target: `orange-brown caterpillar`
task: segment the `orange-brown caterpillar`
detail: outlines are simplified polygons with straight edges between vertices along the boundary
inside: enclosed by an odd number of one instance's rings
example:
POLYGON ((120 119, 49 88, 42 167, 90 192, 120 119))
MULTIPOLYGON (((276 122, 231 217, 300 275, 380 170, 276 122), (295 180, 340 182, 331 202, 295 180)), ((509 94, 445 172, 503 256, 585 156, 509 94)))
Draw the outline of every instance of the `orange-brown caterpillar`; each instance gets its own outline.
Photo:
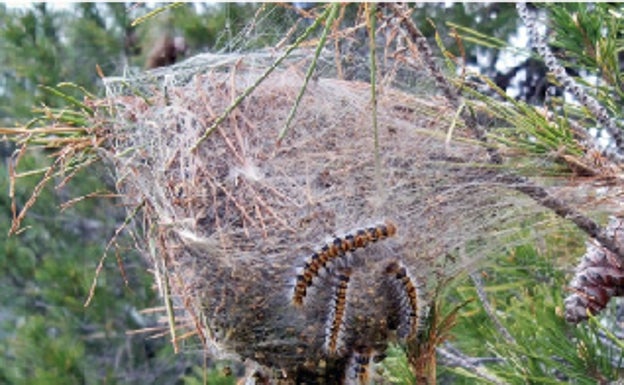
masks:
POLYGON ((350 269, 344 269, 339 276, 339 281, 334 300, 333 319, 330 325, 329 332, 327 336, 327 350, 329 354, 336 354, 340 330, 342 326, 346 308, 347 300, 347 291, 351 273, 350 269))
POLYGON ((358 384, 369 384, 369 366, 371 355, 369 350, 364 352, 353 352, 350 362, 350 366, 347 371, 347 375, 352 372, 358 384))
POLYGON ((412 280, 409 276, 405 267, 396 262, 391 262, 386 268, 386 273, 390 274, 395 279, 399 281, 401 285, 402 291, 407 300, 407 309, 401 309, 401 316, 406 319, 409 326, 409 331, 406 337, 412 337, 417 333, 418 325, 418 294, 417 289, 412 280))
POLYGON ((336 258, 343 256, 348 252, 356 249, 365 247, 369 244, 395 235, 397 230, 396 226, 391 221, 385 221, 385 223, 364 229, 357 230, 354 235, 350 234, 342 238, 340 237, 335 238, 332 242, 323 246, 319 251, 314 253, 310 259, 305 265, 302 274, 298 275, 294 291, 293 303, 298 306, 302 305, 303 299, 306 295, 308 287, 312 285, 314 276, 315 278, 321 269, 326 267, 327 263, 336 258))

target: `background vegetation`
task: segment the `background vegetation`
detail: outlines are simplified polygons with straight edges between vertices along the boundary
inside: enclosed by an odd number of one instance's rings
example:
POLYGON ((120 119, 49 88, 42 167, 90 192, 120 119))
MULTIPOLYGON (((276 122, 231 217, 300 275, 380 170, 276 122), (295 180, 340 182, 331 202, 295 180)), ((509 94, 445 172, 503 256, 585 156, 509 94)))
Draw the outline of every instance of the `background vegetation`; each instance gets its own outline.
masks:
MULTIPOLYGON (((23 225, 27 230, 7 238, 13 210, 10 192, 20 206, 26 203, 41 175, 21 179, 15 191, 10 191, 10 158, 16 146, 9 141, 0 143, 0 160, 5 166, 0 173, 0 207, 8 220, 0 221, 0 287, 0 384, 202 383, 205 378, 205 357, 193 346, 185 346, 183 354, 174 355, 167 338, 148 338, 163 330, 131 335, 127 331, 163 326, 155 314, 141 310, 160 306, 148 268, 133 250, 131 239, 121 239, 109 256, 100 275, 94 300, 84 308, 97 265, 107 244, 126 216, 114 199, 85 199, 60 211, 69 200, 99 190, 103 195, 114 191, 113 181, 104 166, 77 173, 70 184, 62 184, 62 175, 43 191, 23 225), (115 257, 124 264, 122 273, 115 257)), ((115 3, 80 3, 63 10, 40 2, 25 8, 10 8, 0 3, 0 127, 18 127, 44 115, 62 113, 69 101, 52 91, 58 87, 65 93, 80 99, 85 91, 99 95, 103 92, 96 66, 106 75, 142 70, 151 47, 164 34, 184 36, 189 47, 188 55, 208 51, 247 50, 276 45, 295 28, 305 29, 304 5, 221 4, 175 6, 135 27, 130 22, 155 9, 145 4, 115 3)), ((608 321, 572 326, 564 323, 562 307, 571 267, 584 252, 583 236, 570 225, 544 239, 543 244, 516 246, 487 265, 476 276, 458 277, 442 296, 440 314, 449 314, 459 304, 475 299, 460 310, 439 353, 441 383, 475 383, 474 368, 484 368, 494 380, 503 383, 606 383, 618 379, 623 364, 622 345, 608 321), (499 325, 483 305, 483 292, 495 310, 499 325)), ((539 58, 525 50, 521 60, 510 61, 501 48, 520 33, 520 24, 513 4, 419 4, 412 16, 434 47, 436 32, 448 57, 459 58, 491 78, 499 88, 517 93, 517 100, 543 105, 549 84, 557 84, 539 58)), ((612 115, 622 117, 622 58, 624 50, 622 8, 611 5, 547 5, 556 37, 553 46, 572 76, 582 75, 585 83, 600 77, 611 87, 597 87, 596 94, 612 115)), ((572 176, 565 168, 539 169, 566 138, 554 136, 556 140, 538 144, 520 139, 512 144, 525 151, 527 161, 517 165, 534 174, 546 172, 572 176)), ((410 381, 400 350, 395 351, 386 364, 398 383, 410 381)), ((40 170, 47 162, 52 149, 43 148, 23 159, 20 170, 40 170)), ((223 376, 223 364, 209 375, 209 383, 234 383, 234 377, 223 376)), ((605 319, 619 319, 620 308, 613 303, 605 319)), ((356 4, 349 10, 357 14, 356 4)))

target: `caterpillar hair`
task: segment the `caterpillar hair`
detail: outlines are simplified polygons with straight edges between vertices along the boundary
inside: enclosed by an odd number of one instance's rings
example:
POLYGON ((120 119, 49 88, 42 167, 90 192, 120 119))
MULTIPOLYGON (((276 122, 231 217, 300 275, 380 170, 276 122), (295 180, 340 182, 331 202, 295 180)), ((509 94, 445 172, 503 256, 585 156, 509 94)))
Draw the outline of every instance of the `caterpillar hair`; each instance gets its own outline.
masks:
POLYGON ((396 225, 388 220, 381 224, 363 229, 357 230, 354 234, 350 234, 343 237, 336 237, 332 242, 321 247, 319 251, 314 253, 304 266, 303 272, 297 276, 297 281, 294 290, 293 303, 297 306, 303 305, 303 300, 307 293, 307 288, 313 285, 313 279, 317 276, 321 269, 325 268, 329 262, 359 248, 363 248, 373 243, 395 235, 397 230, 396 225))
POLYGON ((362 352, 353 352, 350 360, 348 369, 346 371, 346 376, 352 375, 352 378, 355 379, 355 383, 362 385, 363 384, 368 384, 370 379, 369 374, 369 366, 371 355, 369 351, 362 352))
POLYGON ((331 355, 335 355, 337 352, 337 348, 340 332, 343 326, 344 317, 346 309, 347 299, 347 293, 351 271, 350 269, 343 269, 338 277, 339 281, 333 302, 333 308, 330 314, 328 325, 328 332, 326 337, 327 341, 326 346, 327 352, 331 355))
POLYGON ((396 280, 400 286, 398 292, 400 302, 399 315, 400 323, 405 326, 399 328, 399 330, 407 330, 401 338, 410 338, 416 335, 418 328, 418 316, 419 312, 418 305, 418 292, 416 286, 408 274, 406 268, 396 261, 389 264, 386 268, 386 273, 390 275, 391 279, 396 280))

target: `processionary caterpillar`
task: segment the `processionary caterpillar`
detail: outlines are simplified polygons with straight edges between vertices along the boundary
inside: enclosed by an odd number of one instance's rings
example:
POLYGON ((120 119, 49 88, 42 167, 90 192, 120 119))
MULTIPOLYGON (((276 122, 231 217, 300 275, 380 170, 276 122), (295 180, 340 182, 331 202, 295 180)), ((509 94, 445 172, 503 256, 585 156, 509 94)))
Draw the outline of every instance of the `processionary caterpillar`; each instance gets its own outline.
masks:
POLYGON ((346 308, 347 300, 347 292, 351 271, 350 269, 344 269, 339 276, 339 281, 335 296, 333 312, 329 314, 333 314, 333 318, 329 324, 329 332, 327 335, 327 350, 329 354, 336 354, 339 334, 342 326, 346 308))
POLYGON ((369 365, 371 357, 370 350, 365 352, 354 352, 351 358, 350 367, 351 370, 347 370, 347 373, 352 372, 358 384, 369 384, 369 365))
POLYGON ((386 268, 386 273, 392 276, 392 278, 398 280, 401 286, 400 294, 399 298, 401 302, 400 316, 409 326, 409 331, 406 336, 408 338, 413 336, 417 333, 418 325, 418 294, 417 289, 414 283, 407 273, 406 268, 397 262, 391 262, 386 268))
POLYGON ((319 251, 314 253, 304 267, 302 274, 298 275, 294 291, 293 303, 298 306, 302 305, 303 299, 306 295, 308 287, 312 285, 314 277, 316 277, 321 269, 326 267, 329 262, 335 259, 343 256, 348 252, 353 251, 358 248, 363 248, 370 244, 395 235, 397 230, 396 226, 391 221, 385 221, 385 223, 364 229, 357 230, 354 234, 350 234, 343 237, 337 237, 330 243, 323 246, 319 251))

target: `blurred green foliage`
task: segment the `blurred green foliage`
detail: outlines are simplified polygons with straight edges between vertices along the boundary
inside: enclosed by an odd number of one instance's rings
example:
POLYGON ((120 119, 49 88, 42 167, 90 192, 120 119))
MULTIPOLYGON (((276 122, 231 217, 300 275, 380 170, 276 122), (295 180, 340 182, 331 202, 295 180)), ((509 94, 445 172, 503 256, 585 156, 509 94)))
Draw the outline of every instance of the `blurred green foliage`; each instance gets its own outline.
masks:
MULTIPOLYGON (((586 324, 575 326, 566 323, 563 314, 563 301, 569 278, 561 268, 563 258, 568 259, 583 252, 583 245, 579 244, 577 231, 568 229, 548 241, 546 250, 540 250, 528 245, 513 249, 496 259, 489 268, 482 270, 485 291, 497 317, 512 336, 512 341, 506 340, 484 311, 481 303, 475 302, 463 310, 463 315, 453 331, 455 338, 452 342, 454 346, 472 358, 486 358, 483 366, 507 384, 560 384, 564 383, 593 384, 617 380, 621 374, 614 362, 621 362, 624 357, 622 351, 610 347, 597 328, 586 324), (571 253, 564 256, 563 250, 571 253)), ((442 378, 451 383, 490 383, 479 379, 464 368, 454 367, 442 371, 442 378)), ((450 302, 477 297, 474 284, 469 278, 457 282, 448 292, 450 302)))
POLYGON ((567 68, 571 68, 584 75, 578 78, 579 83, 585 85, 589 93, 594 97, 608 110, 611 115, 621 119, 624 112, 621 107, 624 100, 624 6, 620 3, 570 3, 559 6, 549 5, 542 5, 550 16, 553 34, 552 46, 560 50, 561 61, 567 68))
MULTIPOLYGON (((5 217, 0 226, 0 384, 168 384, 193 382, 192 370, 202 366, 202 354, 175 355, 167 338, 150 339, 148 334, 126 335, 127 331, 163 326, 157 315, 142 314, 140 310, 161 305, 147 267, 125 233, 108 252, 103 269, 99 274, 94 299, 85 307, 98 262, 115 231, 125 219, 125 210, 113 199, 83 199, 63 210, 61 204, 96 191, 114 190, 109 170, 96 163, 79 172, 61 188, 57 187, 72 170, 72 164, 67 164, 64 173, 54 176, 40 194, 23 223, 19 234, 8 237, 14 202, 9 198, 10 182, 9 166, 13 145, 7 142, 0 147, 0 211, 5 217), (118 265, 123 263, 123 275, 118 265)), ((154 36, 170 32, 168 23, 177 23, 189 29, 187 39, 192 47, 215 44, 222 36, 225 23, 234 20, 233 33, 237 32, 254 7, 250 5, 227 5, 230 17, 241 9, 241 18, 230 19, 220 8, 212 6, 216 17, 204 17, 192 12, 190 6, 180 7, 175 15, 177 21, 166 15, 161 22, 148 23, 140 28, 146 40, 137 42, 139 49, 127 46, 132 20, 145 11, 146 6, 117 3, 77 3, 66 9, 38 2, 27 8, 12 8, 0 3, 0 60, 3 64, 0 81, 0 125, 13 126, 37 118, 37 126, 51 123, 76 126, 88 121, 88 108, 80 104, 86 93, 103 94, 96 66, 106 75, 119 74, 126 68, 139 70, 154 36), (79 86, 56 87, 61 82, 71 82, 79 86), (211 32, 202 35, 209 23, 211 32), (55 113, 58 119, 50 119, 49 113, 55 113)), ((36 146, 38 139, 32 139, 33 150, 20 158, 18 173, 44 169, 50 165, 50 156, 54 150, 36 146)), ((15 186, 14 199, 18 212, 24 207, 42 176, 42 172, 19 179, 15 186)), ((211 384, 223 377, 220 372, 212 372, 209 377, 211 384)), ((231 377, 220 383, 232 383, 231 377)), ((93 156, 87 153, 83 161, 93 156)))
MULTIPOLYGON (((0 309, 0 382, 10 384, 48 384, 143 383, 148 367, 154 365, 155 383, 169 384, 184 373, 184 366, 171 365, 161 368, 149 361, 168 360, 172 348, 164 340, 145 340, 145 335, 127 336, 124 332, 154 325, 155 319, 137 316, 139 309, 159 305, 150 277, 137 252, 128 247, 118 249, 119 255, 124 265, 125 278, 121 276, 112 251, 99 278, 95 298, 89 307, 83 307, 95 272, 95 267, 113 231, 123 218, 122 210, 112 201, 87 199, 60 213, 59 205, 87 186, 105 188, 102 181, 107 180, 104 170, 95 168, 78 174, 69 186, 80 186, 80 188, 65 187, 61 189, 45 188, 24 223, 25 231, 7 238, 10 220, 0 221, 0 231, 3 239, 0 254, 0 309)), ((37 175, 21 179, 16 188, 15 197, 18 207, 25 203, 38 179, 37 175)), ((6 193, 0 196, 0 208, 7 220, 11 217, 11 203, 6 193)), ((33 169, 45 163, 40 157, 24 158, 23 167, 33 169)), ((3 168, 0 174, 0 188, 6 192, 9 188, 8 168, 3 168)))

